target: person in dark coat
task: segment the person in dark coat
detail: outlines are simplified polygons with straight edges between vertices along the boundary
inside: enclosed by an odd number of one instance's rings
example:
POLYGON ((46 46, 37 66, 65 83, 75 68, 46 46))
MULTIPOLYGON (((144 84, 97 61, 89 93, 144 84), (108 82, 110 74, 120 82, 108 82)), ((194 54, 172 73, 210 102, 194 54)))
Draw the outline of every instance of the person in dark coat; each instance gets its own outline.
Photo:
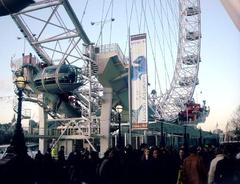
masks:
POLYGON ((151 161, 152 159, 152 154, 151 156, 149 148, 144 148, 140 163, 139 168, 139 183, 145 184, 146 183, 151 183, 150 181, 152 178, 152 166, 153 162, 151 161))
POLYGON ((124 174, 123 173, 123 167, 121 161, 120 152, 116 149, 110 149, 108 156, 105 158, 103 160, 100 165, 98 173, 99 173, 100 179, 100 183, 105 184, 118 184, 122 183, 124 174))
POLYGON ((161 171, 162 167, 160 157, 160 151, 157 147, 153 147, 155 148, 151 149, 151 158, 150 156, 151 160, 151 167, 150 171, 151 173, 151 177, 149 178, 149 182, 154 183, 161 183, 162 173, 162 169, 161 171))
POLYGON ((35 160, 39 162, 42 162, 43 159, 43 155, 39 149, 37 153, 35 156, 35 160))
POLYGON ((224 154, 225 154, 224 158, 217 163, 216 168, 214 180, 216 183, 217 184, 239 184, 240 182, 240 175, 239 166, 234 153, 231 147, 225 147, 224 150, 224 154))
POLYGON ((184 180, 183 179, 183 165, 185 157, 184 149, 182 148, 180 148, 179 151, 178 156, 176 162, 177 160, 177 167, 178 171, 177 176, 177 184, 183 184, 184 180))
POLYGON ((65 160, 64 147, 65 146, 61 146, 59 151, 58 152, 58 162, 62 164, 64 164, 65 160))
POLYGON ((85 169, 85 179, 86 183, 91 184, 98 184, 99 180, 97 173, 97 168, 100 162, 100 158, 99 157, 98 152, 94 151, 91 151, 89 154, 89 159, 86 160, 85 169))

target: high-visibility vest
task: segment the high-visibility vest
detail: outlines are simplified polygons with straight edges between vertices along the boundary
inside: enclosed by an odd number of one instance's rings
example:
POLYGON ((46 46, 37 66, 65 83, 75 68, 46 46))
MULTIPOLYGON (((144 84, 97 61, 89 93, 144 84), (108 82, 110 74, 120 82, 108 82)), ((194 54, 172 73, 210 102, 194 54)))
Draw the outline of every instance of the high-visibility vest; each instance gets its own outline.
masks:
POLYGON ((54 146, 51 150, 51 154, 52 158, 56 159, 57 157, 57 150, 54 146))

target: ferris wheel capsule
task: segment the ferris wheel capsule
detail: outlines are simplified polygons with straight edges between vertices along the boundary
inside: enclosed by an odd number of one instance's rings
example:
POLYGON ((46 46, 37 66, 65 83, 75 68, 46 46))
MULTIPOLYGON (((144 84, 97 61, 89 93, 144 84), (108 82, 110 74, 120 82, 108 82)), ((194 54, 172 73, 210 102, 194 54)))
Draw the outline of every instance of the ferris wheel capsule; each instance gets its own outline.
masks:
POLYGON ((45 68, 34 78, 34 82, 36 89, 43 92, 56 93, 60 93, 72 91, 77 88, 83 85, 83 80, 82 73, 81 69, 75 66, 67 65, 61 65, 60 68, 57 64, 56 66, 49 66, 45 68))
POLYGON ((200 35, 198 31, 194 32, 195 31, 189 31, 188 33, 187 31, 186 38, 188 41, 192 41, 196 40, 200 38, 200 35))
POLYGON ((188 55, 183 58, 183 64, 188 65, 193 65, 198 63, 199 62, 201 61, 198 59, 198 55, 192 54, 194 55, 188 55))
POLYGON ((190 6, 192 7, 187 7, 186 10, 186 15, 188 16, 192 16, 196 15, 200 13, 200 8, 196 6, 190 6))

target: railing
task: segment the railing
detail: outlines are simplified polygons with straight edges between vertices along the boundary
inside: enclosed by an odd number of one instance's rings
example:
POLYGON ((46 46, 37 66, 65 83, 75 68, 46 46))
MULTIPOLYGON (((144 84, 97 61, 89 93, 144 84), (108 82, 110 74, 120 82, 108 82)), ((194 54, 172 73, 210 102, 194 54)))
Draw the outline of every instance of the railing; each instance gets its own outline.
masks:
POLYGON ((40 128, 42 129, 38 128, 24 128, 25 131, 24 132, 25 136, 28 137, 38 137, 42 136, 51 137, 56 137, 60 136, 60 132, 59 130, 55 128, 46 129, 40 128))
POLYGON ((103 53, 116 52, 118 56, 120 61, 125 65, 129 64, 128 63, 128 61, 122 52, 122 51, 117 43, 112 43, 114 44, 107 44, 99 46, 99 49, 100 53, 103 53))
POLYGON ((24 128, 24 133, 26 137, 52 137, 54 138, 59 137, 64 131, 64 136, 82 135, 83 136, 91 136, 91 134, 95 134, 94 135, 101 133, 100 132, 98 127, 92 127, 91 129, 91 133, 89 133, 89 131, 87 127, 81 127, 81 133, 79 133, 79 128, 77 127, 68 127, 65 131, 65 127, 59 127, 57 128, 46 128, 48 129, 40 128, 24 128))

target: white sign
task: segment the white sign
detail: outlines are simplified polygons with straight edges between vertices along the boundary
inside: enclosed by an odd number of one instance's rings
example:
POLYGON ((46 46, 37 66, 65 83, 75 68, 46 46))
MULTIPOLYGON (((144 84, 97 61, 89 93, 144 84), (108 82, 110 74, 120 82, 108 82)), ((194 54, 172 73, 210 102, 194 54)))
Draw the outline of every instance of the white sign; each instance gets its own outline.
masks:
POLYGON ((148 127, 148 107, 147 103, 148 93, 147 86, 148 88, 147 69, 147 61, 146 34, 139 34, 137 35, 132 35, 130 38, 130 42, 131 62, 131 66, 130 70, 131 76, 131 91, 132 113, 132 129, 147 129, 148 127))

